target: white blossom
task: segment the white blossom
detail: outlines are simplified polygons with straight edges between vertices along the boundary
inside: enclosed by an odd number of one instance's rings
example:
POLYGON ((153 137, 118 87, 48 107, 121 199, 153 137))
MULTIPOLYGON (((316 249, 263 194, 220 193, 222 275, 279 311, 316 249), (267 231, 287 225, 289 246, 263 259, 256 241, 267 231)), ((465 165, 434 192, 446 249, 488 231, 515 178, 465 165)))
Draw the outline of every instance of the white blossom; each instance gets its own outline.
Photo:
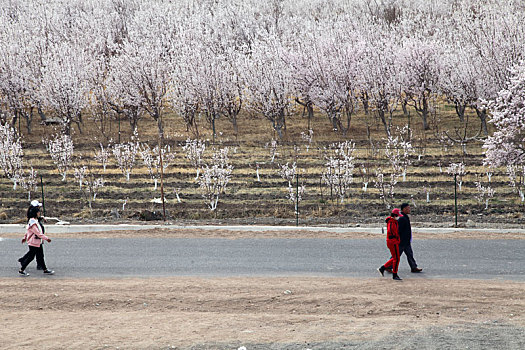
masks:
POLYGON ((492 197, 493 199, 494 193, 495 195, 495 190, 488 184, 485 186, 483 186, 481 176, 477 175, 477 180, 475 181, 476 191, 477 189, 476 199, 480 202, 484 202, 485 204, 485 210, 489 209, 488 208, 489 202, 492 197))
POLYGON ((271 158, 270 162, 273 163, 275 159, 275 157, 279 154, 278 151, 278 144, 277 140, 273 139, 268 143, 265 146, 265 148, 268 148, 270 152, 270 156, 271 158))
POLYGON ((72 163, 74 150, 74 145, 72 140, 70 136, 66 134, 57 134, 54 139, 50 140, 46 143, 46 147, 54 163, 57 167, 60 174, 62 174, 62 181, 65 181, 66 179, 67 172, 72 163))
MULTIPOLYGON (((157 145, 152 150, 148 144, 144 143, 140 147, 139 153, 145 166, 147 167, 149 175, 154 181, 154 190, 157 190, 158 180, 160 177, 160 165, 161 161, 160 157, 159 146, 157 145)), ((172 164, 175 158, 175 153, 171 152, 171 148, 169 145, 165 145, 162 149, 162 157, 163 171, 171 164, 172 164)))
POLYGON ((414 153, 414 150, 410 141, 408 141, 410 138, 410 129, 406 126, 399 130, 399 135, 395 137, 392 135, 388 136, 385 149, 385 154, 391 165, 394 172, 399 175, 402 175, 404 182, 406 179, 407 167, 411 164, 410 155, 414 153))
POLYGON ((510 185, 514 192, 518 194, 523 203, 525 200, 525 194, 524 190, 525 186, 525 165, 506 165, 506 171, 507 175, 510 181, 510 185))
POLYGON ((199 184, 200 188, 203 192, 202 196, 205 200, 207 205, 211 211, 216 211, 220 195, 225 191, 227 185, 231 179, 231 174, 233 170, 233 165, 230 164, 229 157, 230 148, 226 147, 214 152, 212 157, 212 161, 211 165, 205 164, 203 171, 199 178, 199 184))
POLYGON ((395 188, 397 181, 398 176, 394 172, 388 176, 388 180, 385 180, 385 175, 383 172, 382 168, 376 168, 376 176, 374 179, 374 186, 378 189, 380 198, 388 210, 392 207, 395 193, 395 188))
POLYGON ((82 190, 82 186, 85 178, 86 177, 87 167, 88 166, 80 166, 82 167, 75 168, 74 171, 74 176, 77 180, 79 183, 79 189, 82 190))
POLYGON ((309 129, 307 133, 303 132, 301 132, 301 139, 306 142, 306 149, 308 153, 313 140, 313 135, 314 133, 312 129, 309 129))
POLYGON ((203 161, 202 157, 204 152, 206 148, 205 142, 201 140, 192 140, 188 138, 185 143, 185 145, 181 147, 185 153, 186 158, 190 161, 191 165, 195 168, 196 174, 195 181, 199 178, 200 169, 203 161))
POLYGON ((36 190, 38 182, 37 175, 37 171, 31 166, 30 170, 29 170, 27 175, 23 177, 23 181, 22 181, 21 185, 27 192, 28 190, 28 201, 31 201, 31 192, 36 190))
POLYGON ((323 172, 322 178, 339 199, 340 203, 343 203, 346 196, 347 196, 350 185, 353 181, 353 174, 355 166, 353 153, 355 149, 355 144, 349 140, 344 142, 331 144, 329 149, 333 152, 327 157, 327 161, 325 164, 325 169, 323 172))
POLYGON ((279 171, 279 175, 284 179, 288 181, 289 188, 290 187, 293 180, 297 173, 297 169, 296 164, 294 161, 290 166, 289 163, 283 164, 285 165, 280 165, 279 171))
POLYGON ((0 167, 3 171, 5 176, 13 182, 13 189, 16 189, 18 184, 23 181, 23 152, 21 140, 16 134, 15 130, 8 124, 4 125, 0 124, 0 167))
POLYGON ((279 175, 288 182, 288 198, 294 205, 295 209, 295 213, 298 214, 298 208, 306 189, 304 183, 300 183, 302 184, 298 186, 296 177, 298 176, 297 171, 297 166, 295 161, 290 166, 288 162, 287 164, 281 165, 280 164, 279 175), (296 183, 294 185, 293 180, 296 179, 296 183))
POLYGON ((465 164, 462 162, 458 163, 451 163, 447 169, 446 168, 447 173, 453 176, 456 176, 458 181, 459 190, 461 191, 462 187, 463 180, 463 176, 466 174, 465 169, 465 164))
POLYGON ((136 158, 139 150, 138 136, 136 130, 131 140, 127 143, 115 144, 112 149, 114 157, 116 161, 119 168, 126 177, 126 180, 129 181, 131 172, 136 164, 136 158))
POLYGON ((100 150, 97 150, 95 153, 94 159, 103 166, 103 170, 105 173, 107 165, 109 161, 110 154, 110 147, 103 148, 105 147, 100 142, 100 150))

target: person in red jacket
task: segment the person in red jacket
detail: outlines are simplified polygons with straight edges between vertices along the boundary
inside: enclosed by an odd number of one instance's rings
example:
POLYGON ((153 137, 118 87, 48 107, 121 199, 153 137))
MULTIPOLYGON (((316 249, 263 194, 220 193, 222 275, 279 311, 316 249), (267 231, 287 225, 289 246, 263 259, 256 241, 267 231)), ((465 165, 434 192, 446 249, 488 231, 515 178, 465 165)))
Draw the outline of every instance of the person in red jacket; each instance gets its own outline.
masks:
POLYGON ((400 209, 396 208, 392 210, 391 216, 386 218, 387 228, 387 246, 391 253, 391 259, 387 261, 384 265, 377 269, 383 277, 386 269, 392 269, 393 275, 393 279, 398 281, 402 280, 398 275, 398 268, 400 260, 400 254, 399 247, 400 241, 398 220, 401 214, 400 213, 400 209))

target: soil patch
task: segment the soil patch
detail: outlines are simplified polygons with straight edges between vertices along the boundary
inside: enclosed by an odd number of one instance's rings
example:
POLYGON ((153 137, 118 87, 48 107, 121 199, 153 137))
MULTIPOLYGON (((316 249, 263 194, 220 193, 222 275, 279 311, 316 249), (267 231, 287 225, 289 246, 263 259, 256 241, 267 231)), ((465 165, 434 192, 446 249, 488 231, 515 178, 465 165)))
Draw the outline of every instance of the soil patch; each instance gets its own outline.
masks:
MULTIPOLYGON (((351 231, 339 233, 319 230, 288 230, 284 229, 280 230, 262 231, 241 231, 222 229, 194 229, 190 228, 174 229, 155 228, 155 229, 105 231, 91 232, 51 234, 51 238, 121 238, 140 237, 163 238, 221 238, 232 239, 255 238, 281 238, 285 239, 304 238, 362 239, 372 238, 375 239, 385 239, 385 235, 380 233, 380 228, 377 233, 351 231)), ((525 239, 525 234, 512 232, 484 231, 459 231, 444 233, 435 233, 417 232, 417 228, 413 233, 414 239, 521 239, 525 239)), ((23 237, 23 230, 19 233, 8 233, 2 234, 2 237, 11 238, 23 237)))
MULTIPOLYGON (((198 278, 193 277, 130 279, 51 279, 9 278, 0 279, 0 312, 3 326, 0 330, 0 341, 2 349, 67 349, 74 348, 107 349, 227 348, 233 349, 250 344, 259 344, 257 348, 272 348, 270 344, 302 344, 302 348, 308 348, 307 344, 315 344, 315 348, 339 348, 345 344, 380 344, 383 340, 405 334, 424 334, 432 329, 437 329, 470 327, 474 329, 491 325, 503 325, 512 331, 509 336, 522 334, 525 329, 524 283, 503 281, 453 280, 407 280, 397 283, 388 278, 366 279, 336 278, 198 278), (35 336, 27 336, 34 331, 35 336)), ((511 344, 517 339, 501 339, 504 343, 492 345, 511 344)))

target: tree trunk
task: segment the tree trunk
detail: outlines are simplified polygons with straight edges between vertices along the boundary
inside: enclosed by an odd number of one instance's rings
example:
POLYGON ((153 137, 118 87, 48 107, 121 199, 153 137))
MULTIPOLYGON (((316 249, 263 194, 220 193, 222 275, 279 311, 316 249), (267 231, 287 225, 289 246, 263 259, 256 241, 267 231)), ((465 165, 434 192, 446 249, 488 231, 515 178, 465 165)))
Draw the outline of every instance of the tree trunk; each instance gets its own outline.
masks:
POLYGON ((409 116, 408 107, 407 109, 408 103, 409 102, 405 99, 403 99, 402 103, 401 103, 404 116, 409 116))
POLYGON ((215 143, 216 133, 216 128, 215 121, 216 119, 214 115, 212 118, 212 127, 213 139, 213 143, 215 143))
POLYGON ((365 92, 363 92, 361 96, 362 101, 365 115, 368 115, 369 113, 369 101, 368 94, 365 92))
POLYGON ((422 115, 423 127, 425 131, 430 129, 428 122, 429 108, 428 100, 426 96, 424 94, 422 104, 423 102, 422 115))
POLYGON ((232 122, 234 130, 234 134, 237 141, 238 138, 238 127, 237 120, 235 117, 232 122))
POLYGON ((391 134, 390 127, 390 122, 386 120, 385 111, 380 109, 379 111, 378 109, 378 115, 380 119, 383 124, 385 129, 386 135, 388 138, 391 134))
POLYGON ((46 121, 47 118, 46 118, 45 114, 42 109, 41 106, 38 106, 37 110, 42 122, 46 121))
MULTIPOLYGON (((313 102, 308 99, 307 98, 304 102, 297 98, 294 100, 299 104, 304 107, 307 113, 308 123, 308 130, 311 130, 311 121, 313 118, 314 114, 313 107, 313 102)), ((303 117, 304 115, 304 110, 303 112, 303 117)))
POLYGON ((63 133, 68 136, 72 135, 71 134, 71 121, 68 117, 68 119, 62 121, 62 125, 63 133))
POLYGON ((422 120, 423 128, 425 131, 430 129, 428 122, 429 109, 428 100, 426 95, 423 95, 422 99, 418 101, 414 101, 414 106, 415 108, 422 120))
POLYGON ((314 116, 314 113, 313 106, 312 102, 308 102, 306 108, 307 108, 308 124, 308 130, 311 130, 311 122, 314 116))
POLYGON ((421 114, 422 118, 423 128, 425 131, 430 129, 430 127, 428 123, 428 113, 429 113, 428 109, 423 109, 421 114))
POLYGON ((162 143, 164 142, 164 131, 163 126, 162 119, 160 115, 157 115, 156 119, 158 128, 159 137, 162 143))
POLYGON ((281 139, 282 141, 283 135, 282 131, 285 124, 285 114, 284 110, 280 110, 282 111, 279 111, 278 115, 271 116, 267 116, 267 120, 268 118, 272 123, 273 128, 277 133, 279 137, 280 141, 281 139))
POLYGON ((465 119, 465 113, 466 105, 463 103, 458 102, 460 101, 455 101, 455 109, 461 123, 464 123, 465 119))
POLYGON ((423 126, 423 130, 429 130, 430 128, 428 121, 429 112, 429 108, 428 99, 426 94, 423 94, 423 96, 418 98, 419 99, 412 99, 413 105, 418 115, 421 117, 423 126))
POLYGON ((486 109, 480 109, 476 107, 475 109, 478 116, 481 122, 481 125, 484 136, 488 136, 487 117, 487 113, 486 109))
MULTIPOLYGON (((127 114, 128 121, 129 121, 132 132, 138 127, 138 118, 136 115, 135 111, 134 111, 127 114)), ((120 113, 119 115, 119 120, 120 118, 120 113)))
POLYGON ((344 110, 344 113, 346 117, 346 125, 343 127, 342 123, 340 123, 341 125, 340 126, 342 133, 343 136, 346 136, 349 130, 350 130, 352 114, 353 114, 353 109, 347 106, 344 110))
POLYGON ((274 119, 272 122, 273 129, 277 132, 279 138, 281 141, 283 137, 282 130, 282 126, 279 122, 278 120, 274 119))
MULTIPOLYGON (((16 131, 16 123, 19 117, 19 114, 18 109, 15 109, 13 113, 13 117, 11 121, 11 125, 16 131)), ((20 131, 18 131, 18 132, 20 136, 20 131)))
POLYGON ((332 112, 332 114, 330 118, 332 123, 333 131, 335 132, 339 131, 338 123, 338 119, 337 112, 332 112))
POLYGON ((26 126, 28 134, 31 134, 32 128, 32 123, 34 112, 33 114, 34 108, 35 107, 31 107, 29 113, 22 112, 22 114, 24 117, 26 121, 26 126))
POLYGON ((81 113, 79 113, 75 116, 74 120, 77 125, 77 126, 79 130, 80 134, 82 134, 82 130, 81 126, 83 122, 82 119, 81 113))

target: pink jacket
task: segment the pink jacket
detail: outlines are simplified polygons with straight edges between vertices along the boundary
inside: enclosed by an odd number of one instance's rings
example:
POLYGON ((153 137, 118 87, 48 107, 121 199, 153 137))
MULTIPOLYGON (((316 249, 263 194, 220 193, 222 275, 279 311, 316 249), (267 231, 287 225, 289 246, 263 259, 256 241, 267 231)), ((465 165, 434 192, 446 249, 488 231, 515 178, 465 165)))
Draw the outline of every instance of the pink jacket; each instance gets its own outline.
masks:
POLYGON ((40 247, 42 243, 42 239, 46 240, 50 239, 48 237, 41 232, 40 226, 37 220, 32 218, 29 221, 26 232, 24 238, 29 246, 40 247))

